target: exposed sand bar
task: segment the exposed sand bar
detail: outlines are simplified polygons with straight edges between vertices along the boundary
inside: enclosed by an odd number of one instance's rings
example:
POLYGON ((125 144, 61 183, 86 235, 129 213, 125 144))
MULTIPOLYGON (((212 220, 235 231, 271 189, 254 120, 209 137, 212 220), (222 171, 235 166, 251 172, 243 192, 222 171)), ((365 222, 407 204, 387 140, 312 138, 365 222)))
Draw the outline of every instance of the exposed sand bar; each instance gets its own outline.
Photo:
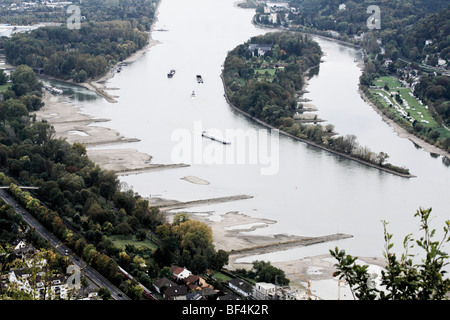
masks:
POLYGON ((166 165, 162 164, 154 164, 150 163, 152 157, 146 154, 130 148, 125 148, 123 149, 90 150, 88 150, 88 156, 93 162, 97 163, 104 169, 114 171, 118 175, 122 176, 157 170, 190 166, 185 164, 170 164, 166 165))
POLYGON ((69 103, 64 96, 55 95, 45 92, 43 97, 44 107, 35 113, 37 121, 46 120, 55 128, 55 137, 64 139, 70 143, 81 143, 87 146, 92 146, 116 143, 131 142, 140 140, 126 138, 120 135, 118 132, 111 129, 93 125, 91 124, 110 121, 107 119, 96 119, 90 116, 81 113, 80 108, 69 103))
POLYGON ((156 170, 173 169, 178 168, 189 167, 189 165, 181 163, 177 164, 152 164, 148 163, 145 167, 138 167, 133 169, 117 170, 112 170, 115 171, 117 175, 123 176, 136 174, 140 173, 156 171, 156 170))
POLYGON ((182 178, 181 179, 189 182, 194 184, 203 185, 208 185, 211 183, 207 181, 195 176, 186 176, 182 178))
POLYGON ((153 204, 153 206, 159 208, 163 211, 167 211, 191 207, 201 206, 219 203, 234 201, 240 200, 249 199, 253 198, 253 196, 245 195, 234 195, 236 196, 231 196, 215 198, 208 199, 196 200, 184 202, 171 203, 153 204))
POLYGON ((43 99, 45 106, 35 113, 37 121, 44 120, 48 121, 54 128, 56 138, 64 139, 71 144, 76 143, 81 143, 87 147, 92 148, 87 150, 88 157, 103 169, 115 171, 119 175, 135 174, 141 172, 152 170, 157 170, 189 166, 185 164, 151 164, 152 157, 149 155, 130 148, 104 149, 91 149, 97 146, 139 141, 138 139, 125 137, 115 130, 99 126, 95 126, 95 123, 103 123, 109 121, 108 119, 102 119, 94 118, 81 112, 79 107, 74 105, 67 101, 66 97, 59 95, 55 95, 45 92, 43 99))

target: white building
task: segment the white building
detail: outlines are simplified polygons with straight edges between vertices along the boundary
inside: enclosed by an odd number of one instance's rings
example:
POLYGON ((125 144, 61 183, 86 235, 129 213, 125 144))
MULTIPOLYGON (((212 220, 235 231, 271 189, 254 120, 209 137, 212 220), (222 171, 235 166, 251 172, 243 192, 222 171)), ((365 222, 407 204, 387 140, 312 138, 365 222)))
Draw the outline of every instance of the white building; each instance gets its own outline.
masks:
POLYGON ((31 294, 36 299, 56 300, 59 299, 67 299, 68 293, 67 276, 61 275, 46 277, 42 271, 34 276, 22 269, 11 270, 9 277, 9 286, 16 286, 17 289, 31 294))
POLYGON ((255 284, 254 289, 253 295, 255 299, 260 300, 270 300, 274 298, 276 288, 274 284, 270 283, 263 282, 259 282, 255 284))
POLYGON ((236 278, 229 281, 228 282, 229 287, 236 292, 241 295, 245 297, 248 297, 252 295, 254 291, 253 286, 249 283, 241 279, 237 278, 236 278))
POLYGON ((188 277, 192 274, 188 269, 179 267, 178 266, 174 266, 170 268, 172 272, 176 281, 180 281, 188 277))

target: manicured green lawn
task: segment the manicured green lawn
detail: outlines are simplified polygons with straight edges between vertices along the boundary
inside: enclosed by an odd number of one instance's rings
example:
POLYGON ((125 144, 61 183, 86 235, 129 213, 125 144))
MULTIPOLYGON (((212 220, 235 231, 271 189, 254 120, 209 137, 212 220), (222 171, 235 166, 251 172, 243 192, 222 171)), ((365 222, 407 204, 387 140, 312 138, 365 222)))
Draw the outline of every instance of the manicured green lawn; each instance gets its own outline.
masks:
POLYGON ((423 126, 428 127, 439 127, 429 111, 425 106, 420 104, 418 100, 414 97, 410 95, 411 90, 408 88, 402 88, 400 82, 396 78, 389 76, 385 76, 374 80, 374 85, 378 86, 383 88, 386 83, 390 89, 389 93, 395 95, 400 92, 400 96, 404 102, 403 105, 398 104, 395 99, 388 95, 384 89, 379 90, 371 89, 370 91, 373 97, 382 103, 385 107, 389 107, 389 104, 376 93, 380 93, 384 96, 387 97, 392 105, 396 103, 415 120, 419 121, 423 126), (424 120, 429 122, 421 122, 424 120))
POLYGON ((234 279, 229 276, 220 272, 215 270, 211 270, 211 273, 213 277, 220 281, 224 282, 234 279))
POLYGON ((428 109, 425 108, 425 106, 420 104, 417 99, 409 94, 410 90, 406 88, 402 89, 399 89, 401 98, 408 103, 410 109, 406 109, 405 105, 403 106, 405 111, 409 112, 411 117, 418 121, 425 120, 430 123, 421 123, 427 127, 434 127, 438 126, 438 125, 432 116, 428 109))
POLYGON ((273 77, 276 71, 276 69, 274 68, 270 69, 255 69, 255 73, 260 75, 264 75, 267 72, 269 76, 273 77))
POLYGON ((146 240, 142 241, 138 240, 133 236, 129 237, 125 236, 114 235, 107 238, 114 242, 115 247, 116 246, 119 248, 124 249, 127 244, 132 245, 138 248, 141 247, 148 248, 153 250, 157 249, 157 245, 150 241, 151 240, 146 240))
POLYGON ((387 84, 389 88, 395 88, 400 87, 402 86, 400 82, 395 78, 390 76, 384 76, 374 80, 374 85, 382 87, 384 87, 385 84, 387 84))
POLYGON ((1 93, 5 92, 8 88, 9 86, 10 88, 11 84, 6 83, 8 84, 0 85, 0 93, 1 93))

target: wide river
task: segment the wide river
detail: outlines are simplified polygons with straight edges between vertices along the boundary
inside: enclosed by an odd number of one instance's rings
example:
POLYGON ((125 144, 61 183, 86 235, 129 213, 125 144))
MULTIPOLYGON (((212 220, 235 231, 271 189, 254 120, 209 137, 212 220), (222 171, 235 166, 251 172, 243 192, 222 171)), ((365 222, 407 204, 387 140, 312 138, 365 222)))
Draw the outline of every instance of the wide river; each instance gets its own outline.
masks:
MULTIPOLYGON (((270 175, 261 174, 262 165, 249 163, 210 164, 205 161, 187 167, 126 176, 120 178, 143 196, 154 196, 185 201, 243 194, 252 195, 252 199, 193 208, 192 212, 213 211, 212 219, 220 219, 220 215, 235 210, 252 217, 276 220, 275 224, 254 232, 260 234, 287 234, 305 236, 321 236, 338 232, 349 234, 354 238, 263 256, 273 261, 294 259, 326 253, 337 245, 353 255, 364 257, 372 256, 381 257, 383 248, 383 228, 380 220, 389 220, 389 231, 394 234, 395 248, 400 249, 403 237, 412 232, 418 232, 418 219, 413 216, 419 207, 433 207, 433 226, 440 230, 444 220, 450 219, 450 168, 444 165, 441 157, 433 156, 398 135, 360 96, 357 90, 361 71, 354 59, 361 59, 361 52, 333 41, 315 37, 325 54, 318 74, 310 80, 306 96, 318 109, 319 117, 335 125, 335 130, 341 134, 356 134, 358 142, 376 152, 383 151, 389 154, 389 162, 407 167, 418 178, 406 179, 359 164, 280 135, 277 173, 270 175), (192 175, 208 181, 209 185, 192 184, 179 178, 192 175)), ((107 82, 107 86, 121 89, 111 93, 118 96, 117 103, 113 104, 80 89, 76 102, 82 105, 84 114, 112 120, 104 124, 129 138, 139 138, 140 142, 111 146, 107 148, 133 148, 153 156, 153 163, 173 163, 173 151, 180 143, 171 139, 174 132, 189 132, 194 140, 201 129, 215 129, 224 134, 229 130, 245 129, 257 131, 265 128, 234 111, 226 102, 220 74, 227 52, 255 35, 268 32, 251 25, 254 10, 238 8, 233 0, 194 0, 188 1, 162 0, 152 38, 158 42, 139 59, 126 67, 107 82), (170 79, 166 76, 170 69, 176 69, 176 75, 170 79), (197 84, 196 74, 202 74, 205 83, 197 84), (193 90, 196 94, 195 98, 190 97, 193 90)), ((216 142, 204 141, 204 147, 216 142)), ((232 145, 219 147, 233 149, 232 145)))

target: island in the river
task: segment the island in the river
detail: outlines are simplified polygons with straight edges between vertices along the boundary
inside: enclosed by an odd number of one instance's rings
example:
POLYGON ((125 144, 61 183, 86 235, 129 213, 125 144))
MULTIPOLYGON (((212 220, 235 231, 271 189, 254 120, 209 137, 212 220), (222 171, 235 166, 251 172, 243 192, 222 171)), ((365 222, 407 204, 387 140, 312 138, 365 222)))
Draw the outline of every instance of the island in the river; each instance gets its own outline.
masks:
POLYGON ((341 136, 336 134, 332 125, 322 126, 316 117, 309 118, 302 115, 307 112, 300 100, 305 83, 305 75, 310 69, 319 65, 322 53, 318 44, 304 34, 291 32, 275 32, 252 38, 228 53, 224 65, 222 77, 225 88, 225 96, 232 107, 258 122, 266 126, 280 130, 283 134, 338 155, 381 170, 407 178, 414 177, 407 168, 396 166, 386 162, 390 155, 383 152, 373 152, 366 146, 360 146, 356 140, 356 136, 352 135, 341 136))

